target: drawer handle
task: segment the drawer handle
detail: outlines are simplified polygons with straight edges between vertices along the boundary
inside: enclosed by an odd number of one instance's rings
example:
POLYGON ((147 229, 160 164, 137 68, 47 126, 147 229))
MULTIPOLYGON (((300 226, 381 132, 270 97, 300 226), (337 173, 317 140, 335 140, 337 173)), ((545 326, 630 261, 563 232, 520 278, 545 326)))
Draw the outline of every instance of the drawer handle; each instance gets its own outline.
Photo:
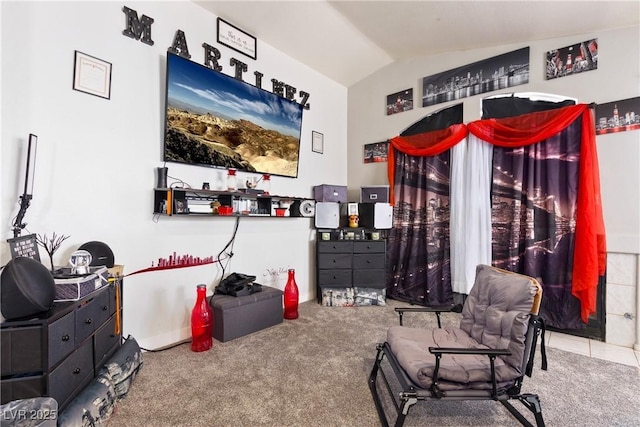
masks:
POLYGON ((70 340, 70 336, 67 334, 66 334, 62 336, 61 339, 62 341, 66 341, 65 342, 70 340))
POLYGON ((87 324, 92 324, 93 320, 91 318, 87 318, 85 322, 87 324))
POLYGON ((73 374, 79 374, 81 371, 81 369, 77 367, 73 370, 73 374))
POLYGON ((102 308, 103 311, 107 311, 108 310, 108 306, 106 305, 105 304, 102 308))
POLYGON ((373 262, 369 259, 367 261, 367 263, 371 264, 369 263, 373 262))

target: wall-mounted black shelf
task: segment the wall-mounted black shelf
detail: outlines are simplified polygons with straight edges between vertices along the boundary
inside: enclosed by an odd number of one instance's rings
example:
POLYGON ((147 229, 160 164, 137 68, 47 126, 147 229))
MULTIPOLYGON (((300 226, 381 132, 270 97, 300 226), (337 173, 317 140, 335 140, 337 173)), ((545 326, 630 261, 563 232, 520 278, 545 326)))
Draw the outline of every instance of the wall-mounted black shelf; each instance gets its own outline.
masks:
POLYGON ((203 190, 188 188, 155 188, 154 193, 154 214, 173 216, 179 216, 254 217, 313 217, 313 214, 302 214, 306 210, 301 208, 301 204, 309 200, 304 198, 253 192, 236 192, 209 190, 203 190), (224 215, 211 205, 231 207, 232 213, 224 215), (277 214, 276 209, 282 206, 288 206, 283 216, 277 214))

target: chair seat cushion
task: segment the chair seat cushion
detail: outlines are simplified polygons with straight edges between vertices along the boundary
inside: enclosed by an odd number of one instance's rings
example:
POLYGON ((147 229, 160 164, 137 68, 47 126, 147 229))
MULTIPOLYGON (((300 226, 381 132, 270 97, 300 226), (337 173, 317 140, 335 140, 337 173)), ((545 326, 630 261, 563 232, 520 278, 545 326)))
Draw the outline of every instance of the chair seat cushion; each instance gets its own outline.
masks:
MULTIPOLYGON (((388 329, 387 334, 387 341, 398 362, 416 385, 427 390, 431 386, 435 365, 436 357, 429 352, 429 347, 443 347, 487 349, 488 347, 479 343, 460 328, 450 327, 430 330, 426 329, 401 326, 395 326, 388 329)), ((444 354, 441 359, 438 377, 439 388, 443 390, 477 389, 482 390, 487 390, 492 388, 491 380, 490 362, 488 357, 483 355, 452 355, 444 354)), ((504 362, 501 358, 497 357, 495 361, 496 375, 499 388, 508 386, 521 376, 520 372, 504 362)))

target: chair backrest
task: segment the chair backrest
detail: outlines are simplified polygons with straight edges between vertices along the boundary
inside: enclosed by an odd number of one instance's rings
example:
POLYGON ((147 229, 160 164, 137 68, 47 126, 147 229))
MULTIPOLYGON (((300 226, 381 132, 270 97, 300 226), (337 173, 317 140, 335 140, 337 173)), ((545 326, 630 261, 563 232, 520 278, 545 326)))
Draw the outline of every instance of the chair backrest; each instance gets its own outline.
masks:
POLYGON ((507 349, 511 351, 511 355, 502 357, 505 363, 511 366, 519 372, 523 374, 530 351, 528 347, 527 336, 528 325, 530 314, 538 314, 542 292, 540 284, 531 277, 486 265, 478 265, 476 269, 476 276, 474 284, 464 304, 460 328, 481 344, 494 348, 507 349))

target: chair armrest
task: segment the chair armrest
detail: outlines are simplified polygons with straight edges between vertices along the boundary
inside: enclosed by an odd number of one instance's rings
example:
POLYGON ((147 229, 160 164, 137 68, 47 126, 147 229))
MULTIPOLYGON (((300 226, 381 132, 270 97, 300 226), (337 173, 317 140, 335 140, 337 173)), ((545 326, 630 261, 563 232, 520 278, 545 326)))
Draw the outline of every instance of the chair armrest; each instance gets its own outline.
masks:
POLYGON ((462 306, 459 304, 449 304, 451 305, 433 306, 405 307, 399 307, 395 308, 396 313, 398 313, 399 317, 399 323, 401 327, 403 324, 403 317, 404 313, 409 312, 426 312, 435 313, 437 317, 438 327, 441 328, 441 324, 440 313, 445 312, 451 312, 462 313, 462 306))
POLYGON ((429 347, 429 352, 436 355, 448 354, 473 355, 501 356, 508 356, 512 354, 510 350, 504 349, 487 349, 465 348, 447 348, 429 347))
POLYGON ((438 388, 438 376, 440 365, 440 360, 443 354, 476 355, 485 355, 489 357, 492 388, 492 395, 495 399, 497 395, 497 382, 495 372, 495 360, 497 356, 508 356, 512 354, 508 349, 488 349, 466 348, 447 348, 429 347, 429 353, 436 355, 436 361, 435 368, 433 373, 431 391, 436 398, 441 398, 445 394, 438 388))

